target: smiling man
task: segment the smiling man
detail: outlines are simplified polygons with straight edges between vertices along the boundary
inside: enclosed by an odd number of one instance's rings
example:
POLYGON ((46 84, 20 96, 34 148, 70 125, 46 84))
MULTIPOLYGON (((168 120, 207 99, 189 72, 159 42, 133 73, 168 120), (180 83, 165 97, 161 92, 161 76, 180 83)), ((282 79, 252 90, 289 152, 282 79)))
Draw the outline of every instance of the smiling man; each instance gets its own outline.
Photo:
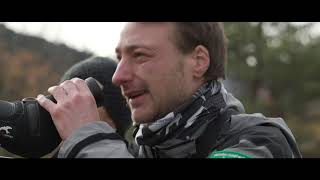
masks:
POLYGON ((112 80, 115 85, 119 86, 131 110, 131 116, 136 125, 134 148, 136 151, 127 148, 123 142, 113 137, 109 126, 105 123, 97 123, 98 117, 94 99, 83 81, 78 79, 73 79, 58 86, 51 87, 49 91, 59 103, 55 104, 40 95, 38 99, 39 103, 50 112, 61 137, 65 140, 59 153, 59 157, 70 157, 70 153, 77 157, 123 157, 164 158, 206 158, 286 158, 301 157, 294 138, 290 130, 281 118, 268 118, 260 114, 246 114, 240 101, 227 92, 220 80, 225 78, 226 48, 225 37, 221 23, 215 22, 140 22, 136 23, 129 23, 124 27, 116 52, 119 62, 112 80), (115 151, 105 150, 112 147, 115 151))

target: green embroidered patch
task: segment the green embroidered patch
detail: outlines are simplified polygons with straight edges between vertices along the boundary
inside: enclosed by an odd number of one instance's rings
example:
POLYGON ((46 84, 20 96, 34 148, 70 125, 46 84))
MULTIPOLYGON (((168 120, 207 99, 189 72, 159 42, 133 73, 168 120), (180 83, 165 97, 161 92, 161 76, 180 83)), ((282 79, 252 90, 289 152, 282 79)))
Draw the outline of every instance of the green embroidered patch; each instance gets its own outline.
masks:
POLYGON ((212 158, 216 159, 221 158, 252 158, 248 155, 237 152, 229 151, 215 151, 211 153, 208 157, 208 158, 212 158))

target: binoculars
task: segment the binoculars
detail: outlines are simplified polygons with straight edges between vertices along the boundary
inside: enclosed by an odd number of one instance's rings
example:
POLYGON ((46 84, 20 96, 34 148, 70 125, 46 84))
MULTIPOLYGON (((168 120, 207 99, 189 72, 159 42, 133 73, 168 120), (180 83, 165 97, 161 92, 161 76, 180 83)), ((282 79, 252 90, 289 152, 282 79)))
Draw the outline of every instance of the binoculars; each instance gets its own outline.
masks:
MULTIPOLYGON (((61 143, 61 139, 49 113, 45 109, 40 106, 35 98, 25 98, 21 101, 9 102, 0 100, 0 141, 1 147, 12 153, 13 153, 22 157, 31 158, 38 158, 50 153, 61 143)), ((103 87, 95 78, 89 77, 85 81, 96 101, 98 107, 102 105, 103 87)), ((51 94, 50 96, 45 97, 56 103, 56 101, 51 94)))

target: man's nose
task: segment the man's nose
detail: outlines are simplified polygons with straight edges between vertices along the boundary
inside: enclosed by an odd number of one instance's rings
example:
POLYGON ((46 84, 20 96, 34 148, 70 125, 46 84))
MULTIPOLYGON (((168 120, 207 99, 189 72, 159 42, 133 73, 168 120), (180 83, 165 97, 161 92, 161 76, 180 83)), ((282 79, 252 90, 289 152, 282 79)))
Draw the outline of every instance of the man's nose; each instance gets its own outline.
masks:
POLYGON ((114 74, 112 78, 112 82, 117 86, 123 85, 131 80, 132 80, 133 74, 132 67, 129 62, 125 60, 121 60, 118 65, 114 74))

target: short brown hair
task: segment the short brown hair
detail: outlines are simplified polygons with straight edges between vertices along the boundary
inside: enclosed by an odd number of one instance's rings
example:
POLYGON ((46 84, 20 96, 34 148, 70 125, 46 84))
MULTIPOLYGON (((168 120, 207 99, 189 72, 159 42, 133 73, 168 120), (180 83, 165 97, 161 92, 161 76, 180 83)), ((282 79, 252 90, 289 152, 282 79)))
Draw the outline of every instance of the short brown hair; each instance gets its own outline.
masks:
POLYGON ((225 79, 225 68, 227 56, 226 38, 224 32, 223 24, 220 22, 175 22, 176 28, 176 35, 175 42, 179 50, 184 53, 188 53, 194 50, 195 46, 202 45, 207 48, 210 56, 210 63, 209 67, 207 71, 204 75, 207 81, 210 80, 215 80, 219 78, 225 79))

